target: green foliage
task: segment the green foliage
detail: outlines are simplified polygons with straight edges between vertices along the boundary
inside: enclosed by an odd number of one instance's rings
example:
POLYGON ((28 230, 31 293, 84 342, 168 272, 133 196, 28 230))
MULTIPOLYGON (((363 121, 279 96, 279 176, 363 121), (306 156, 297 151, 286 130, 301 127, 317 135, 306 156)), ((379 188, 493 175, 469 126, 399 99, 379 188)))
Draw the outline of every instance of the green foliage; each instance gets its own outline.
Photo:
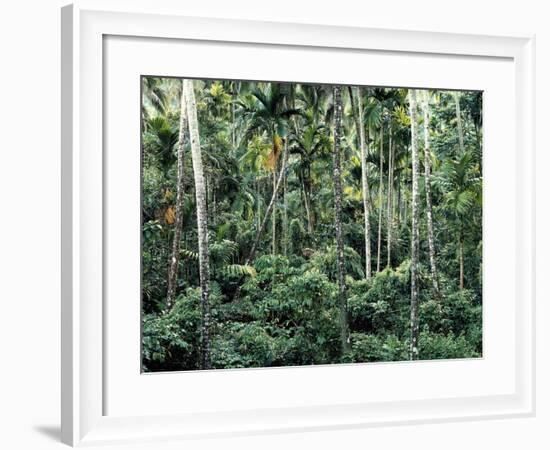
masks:
POLYGON ((445 334, 452 333, 457 336, 463 336, 467 341, 477 352, 481 353, 481 338, 482 308, 473 291, 467 290, 451 293, 440 303, 434 300, 427 301, 421 305, 421 328, 427 330, 445 334))
POLYGON ((200 290, 196 288, 189 288, 184 295, 177 298, 174 306, 168 314, 159 316, 153 315, 148 315, 143 318, 142 339, 142 349, 144 369, 153 371, 159 367, 163 367, 167 370, 181 370, 182 368, 197 369, 199 337, 200 314, 198 306, 200 301, 200 290))
POLYGON ((156 159, 163 170, 168 170, 170 166, 174 164, 175 160, 175 156, 173 150, 178 140, 178 131, 170 119, 161 116, 157 116, 148 120, 146 124, 146 131, 143 136, 143 146, 148 149, 148 153, 156 159))
POLYGON ((262 323, 254 322, 244 323, 236 322, 223 325, 220 330, 220 339, 214 340, 213 355, 213 363, 215 368, 252 367, 263 367, 272 365, 275 355, 275 340, 266 330, 262 323))
POLYGON ((253 277, 255 277, 257 273, 254 267, 249 265, 243 264, 244 265, 238 264, 230 264, 223 269, 226 274, 234 277, 243 275, 247 275, 253 277))
POLYGON ((383 336, 372 334, 372 335, 361 333, 353 333, 351 336, 352 350, 352 361, 363 362, 399 361, 408 359, 408 342, 399 339, 394 335, 387 335, 383 336))
MULTIPOLYGON (((408 359, 408 292, 410 288, 407 262, 395 270, 387 269, 368 280, 352 280, 349 285, 349 309, 351 333, 351 352, 342 359, 339 355, 339 319, 336 299, 337 287, 324 273, 297 260, 293 266, 288 259, 280 256, 265 255, 256 260, 254 276, 247 276, 242 288, 242 297, 236 301, 225 301, 218 285, 213 286, 211 296, 214 317, 218 318, 213 341, 212 355, 214 367, 221 368, 283 366, 353 362, 394 361, 408 359)), ((441 303, 434 300, 427 300, 421 304, 421 359, 435 359, 476 357, 481 355, 481 308, 471 290, 448 295, 441 303)), ((146 370, 156 370, 159 366, 166 370, 197 369, 200 321, 199 309, 200 291, 196 288, 190 288, 177 300, 173 309, 164 316, 145 316, 143 330, 144 361, 146 370)))
POLYGON ((355 282, 350 284, 348 302, 350 324, 351 330, 377 332, 390 332, 399 336, 403 336, 407 333, 409 308, 408 310, 410 286, 408 272, 403 269, 409 265, 406 261, 401 268, 397 270, 387 269, 375 275, 372 280, 355 282))
POLYGON ((446 335, 421 332, 419 341, 420 359, 424 360, 443 359, 470 358, 482 356, 480 352, 476 351, 464 336, 457 336, 452 333, 446 335))
MULTIPOLYGON (((311 266, 322 272, 327 273, 331 281, 336 279, 336 246, 331 246, 322 251, 318 251, 314 253, 311 259, 311 266)), ((357 251, 350 247, 345 247, 344 251, 346 270, 346 274, 347 274, 355 278, 364 278, 363 262, 357 251)))

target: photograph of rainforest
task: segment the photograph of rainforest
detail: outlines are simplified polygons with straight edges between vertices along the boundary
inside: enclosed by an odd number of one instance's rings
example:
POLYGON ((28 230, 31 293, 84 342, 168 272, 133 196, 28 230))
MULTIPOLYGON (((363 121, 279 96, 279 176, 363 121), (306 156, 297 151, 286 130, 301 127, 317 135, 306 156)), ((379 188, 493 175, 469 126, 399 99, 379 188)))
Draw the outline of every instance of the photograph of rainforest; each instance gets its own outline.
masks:
POLYGON ((220 80, 141 76, 141 234, 142 372, 153 372, 471 358, 482 357, 482 92, 258 81, 220 80))

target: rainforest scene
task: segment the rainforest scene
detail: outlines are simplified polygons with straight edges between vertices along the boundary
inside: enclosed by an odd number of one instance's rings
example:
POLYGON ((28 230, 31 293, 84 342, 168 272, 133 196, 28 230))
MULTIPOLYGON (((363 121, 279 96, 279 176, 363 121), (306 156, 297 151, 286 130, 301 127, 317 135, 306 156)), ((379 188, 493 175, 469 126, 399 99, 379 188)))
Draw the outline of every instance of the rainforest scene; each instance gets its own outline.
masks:
POLYGON ((152 372, 470 358, 482 357, 482 92, 257 81, 195 79, 141 76, 141 237, 142 372, 152 372))

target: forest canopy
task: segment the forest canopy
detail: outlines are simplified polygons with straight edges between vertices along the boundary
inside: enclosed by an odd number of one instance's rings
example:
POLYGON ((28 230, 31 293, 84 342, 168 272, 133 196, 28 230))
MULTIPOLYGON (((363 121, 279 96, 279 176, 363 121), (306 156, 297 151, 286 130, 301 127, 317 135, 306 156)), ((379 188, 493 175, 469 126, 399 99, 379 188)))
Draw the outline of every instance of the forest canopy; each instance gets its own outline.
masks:
POLYGON ((142 368, 146 372, 481 357, 482 351, 482 92, 268 82, 142 77, 141 141, 142 175, 142 368))

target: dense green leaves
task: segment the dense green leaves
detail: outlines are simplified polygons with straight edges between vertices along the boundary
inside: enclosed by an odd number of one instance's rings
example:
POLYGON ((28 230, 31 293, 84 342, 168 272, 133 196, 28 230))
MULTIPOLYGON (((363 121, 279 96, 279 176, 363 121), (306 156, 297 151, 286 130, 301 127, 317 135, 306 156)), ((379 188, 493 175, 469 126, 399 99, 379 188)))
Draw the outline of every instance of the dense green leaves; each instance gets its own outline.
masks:
MULTIPOLYGON (((394 361, 408 359, 408 333, 410 284, 407 262, 397 269, 387 269, 368 280, 351 281, 349 288, 349 305, 351 336, 351 352, 342 358, 339 353, 337 286, 323 273, 306 262, 294 267, 284 257, 262 256, 255 265, 256 275, 244 281, 241 298, 237 301, 228 301, 218 288, 214 288, 212 309, 216 320, 212 353, 214 368, 254 367, 323 364, 342 362, 394 361)), ((481 355, 481 308, 479 301, 470 290, 447 296, 443 304, 431 299, 422 302, 421 312, 420 359, 435 359, 475 357, 481 355)), ((158 317, 148 315, 144 317, 143 344, 146 370, 198 369, 196 361, 199 335, 199 289, 189 289, 178 298, 174 307, 168 314, 158 317)))

